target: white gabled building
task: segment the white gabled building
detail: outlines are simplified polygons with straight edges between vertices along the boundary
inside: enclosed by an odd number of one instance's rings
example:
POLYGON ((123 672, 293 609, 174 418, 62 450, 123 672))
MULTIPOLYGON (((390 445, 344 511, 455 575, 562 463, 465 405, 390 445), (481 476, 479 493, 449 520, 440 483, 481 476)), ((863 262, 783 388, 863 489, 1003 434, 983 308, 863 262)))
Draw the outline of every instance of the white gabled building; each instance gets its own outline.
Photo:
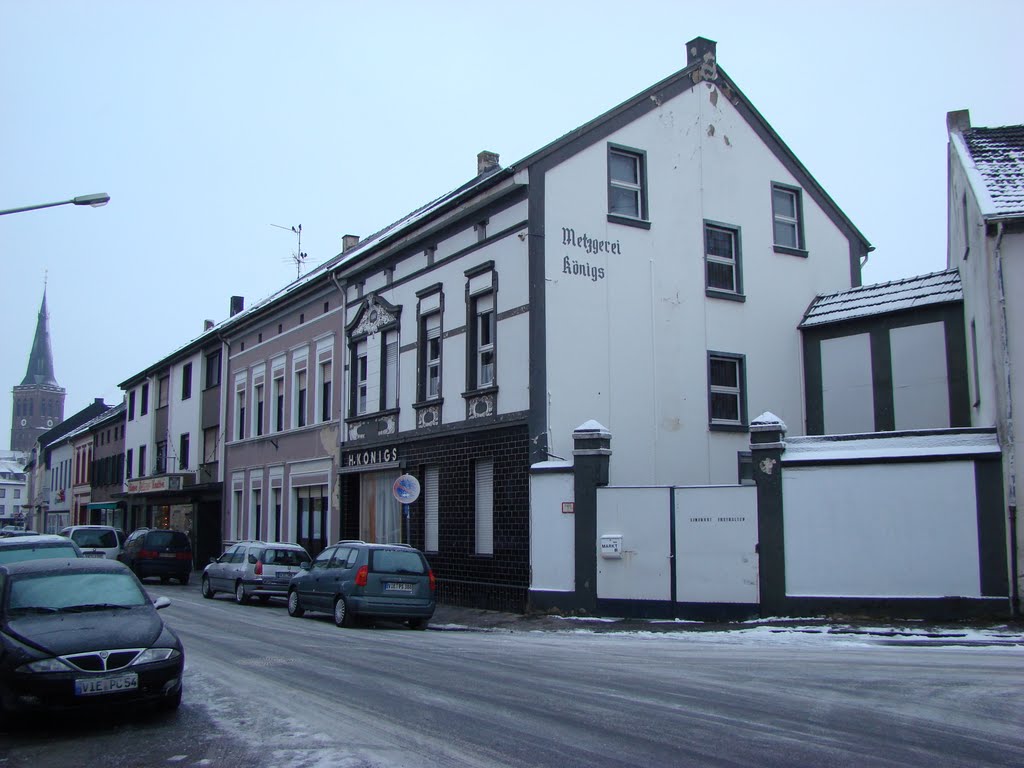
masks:
POLYGON ((963 287, 973 425, 996 426, 1002 451, 1008 528, 1013 543, 1010 554, 1014 606, 1020 611, 1020 592, 1024 585, 1024 541, 1017 513, 1017 457, 1015 449, 1015 435, 1024 403, 1024 303, 1021 299, 1024 294, 1024 125, 997 127, 972 127, 967 109, 948 113, 949 150, 947 266, 959 270, 963 287))
POLYGON ((801 434, 805 420, 799 323, 814 297, 861 285, 860 267, 871 246, 717 64, 716 43, 699 37, 687 45, 686 67, 513 165, 501 169, 496 154, 480 152, 476 178, 360 242, 349 241, 343 253, 220 327, 230 351, 226 375, 237 397, 225 411, 225 480, 233 485, 223 512, 226 538, 293 536, 317 551, 342 537, 409 542, 425 550, 439 580, 441 600, 517 609, 550 603, 548 591, 563 602, 573 583, 531 584, 531 563, 560 545, 532 536, 531 514, 571 519, 562 509, 530 509, 530 471, 572 458, 574 429, 593 420, 613 434, 612 484, 737 484, 746 464, 750 417, 770 408, 801 434), (406 518, 391 489, 401 473, 415 474, 424 492, 406 518), (266 489, 279 489, 271 513, 266 489))

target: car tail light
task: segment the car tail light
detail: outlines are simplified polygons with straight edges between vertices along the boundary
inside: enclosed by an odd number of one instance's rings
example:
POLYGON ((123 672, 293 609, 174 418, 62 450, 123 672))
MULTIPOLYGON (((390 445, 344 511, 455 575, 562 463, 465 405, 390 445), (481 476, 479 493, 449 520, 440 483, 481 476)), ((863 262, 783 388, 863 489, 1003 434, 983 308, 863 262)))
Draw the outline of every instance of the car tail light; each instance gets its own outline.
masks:
POLYGON ((138 558, 141 559, 155 559, 159 556, 156 551, 143 549, 139 551, 138 558))
POLYGON ((263 575, 263 564, 261 560, 257 560, 254 570, 254 575, 259 576, 263 575))
POLYGON ((365 587, 367 585, 368 577, 368 566, 364 565, 358 569, 355 579, 355 586, 365 587))
POLYGON ((436 591, 436 580, 432 569, 428 569, 428 573, 429 585, 430 589, 432 592, 436 591))

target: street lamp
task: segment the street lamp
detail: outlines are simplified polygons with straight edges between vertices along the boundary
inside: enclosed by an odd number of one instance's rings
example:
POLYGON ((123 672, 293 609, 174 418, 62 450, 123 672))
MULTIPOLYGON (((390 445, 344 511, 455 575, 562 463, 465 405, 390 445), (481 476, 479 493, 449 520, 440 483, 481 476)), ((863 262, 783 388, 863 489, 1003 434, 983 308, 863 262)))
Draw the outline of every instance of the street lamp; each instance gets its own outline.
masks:
POLYGON ((27 206, 4 210, 0 210, 0 215, 4 215, 9 214, 33 210, 71 204, 78 206, 87 205, 93 207, 100 207, 105 205, 110 201, 110 196, 105 193, 96 193, 87 195, 78 196, 68 200, 27 206))

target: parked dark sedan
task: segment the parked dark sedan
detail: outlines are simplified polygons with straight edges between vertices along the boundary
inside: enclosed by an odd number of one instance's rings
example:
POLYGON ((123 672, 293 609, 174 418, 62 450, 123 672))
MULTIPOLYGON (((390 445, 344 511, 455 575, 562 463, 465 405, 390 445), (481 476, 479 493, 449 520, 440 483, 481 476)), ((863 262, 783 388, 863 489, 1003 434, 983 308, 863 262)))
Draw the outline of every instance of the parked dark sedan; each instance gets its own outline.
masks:
POLYGON ((0 715, 5 719, 12 714, 37 710, 77 709, 105 705, 151 703, 168 710, 177 708, 181 701, 184 652, 180 639, 164 623, 156 610, 171 603, 165 596, 152 602, 135 576, 121 563, 108 559, 81 558, 36 560, 0 565, 0 715))
POLYGON ((62 536, 42 534, 7 537, 0 539, 0 564, 25 560, 53 558, 80 558, 84 556, 78 545, 72 540, 62 536))

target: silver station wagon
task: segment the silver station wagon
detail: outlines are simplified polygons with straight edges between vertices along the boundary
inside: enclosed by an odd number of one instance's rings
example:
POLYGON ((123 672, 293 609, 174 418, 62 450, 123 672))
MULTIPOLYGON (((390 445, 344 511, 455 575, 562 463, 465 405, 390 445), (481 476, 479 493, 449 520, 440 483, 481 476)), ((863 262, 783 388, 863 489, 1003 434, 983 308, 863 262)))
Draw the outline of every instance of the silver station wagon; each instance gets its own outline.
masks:
POLYGON ((232 593, 239 604, 244 604, 254 597, 265 603, 272 597, 283 597, 287 595, 290 579, 299 572, 301 564, 310 562, 310 556, 302 546, 292 543, 275 543, 260 541, 242 541, 231 546, 218 558, 212 559, 203 572, 201 590, 204 597, 212 599, 217 592, 232 593))

